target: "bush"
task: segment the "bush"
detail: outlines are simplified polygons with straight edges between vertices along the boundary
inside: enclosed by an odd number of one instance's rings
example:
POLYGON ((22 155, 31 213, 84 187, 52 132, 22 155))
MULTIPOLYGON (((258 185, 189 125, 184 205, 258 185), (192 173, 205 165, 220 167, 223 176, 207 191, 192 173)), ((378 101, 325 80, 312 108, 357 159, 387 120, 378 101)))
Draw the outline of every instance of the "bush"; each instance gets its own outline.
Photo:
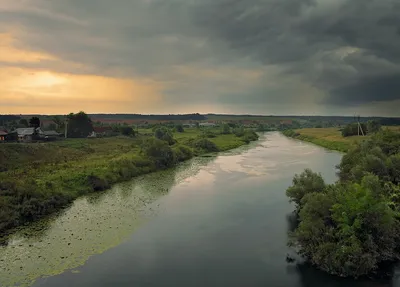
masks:
POLYGON ((122 135, 129 136, 134 136, 135 134, 135 133, 132 127, 121 127, 121 130, 120 128, 122 135))
POLYGON ((237 127, 239 128, 235 128, 233 131, 233 134, 237 136, 238 137, 243 137, 245 135, 245 131, 243 127, 237 127))
POLYGON ((306 170, 299 175, 296 174, 292 181, 293 185, 287 189, 286 194, 290 199, 290 200, 296 204, 299 209, 302 204, 302 200, 305 195, 309 193, 319 193, 324 192, 326 186, 324 181, 321 175, 313 172, 309 169, 304 169, 306 170))
POLYGON ((205 130, 204 132, 203 130, 202 136, 206 138, 216 138, 217 136, 215 133, 209 130, 205 130))
POLYGON ((105 179, 98 178, 100 177, 93 175, 91 175, 87 178, 89 186, 94 190, 92 191, 103 191, 111 187, 105 179))
MULTIPOLYGON (((351 123, 353 124, 346 125, 342 130, 342 136, 345 137, 351 136, 362 135, 362 133, 359 129, 358 123, 351 123)), ((366 124, 362 123, 361 122, 361 127, 364 134, 365 135, 368 133, 366 124)))
POLYGON ((144 150, 145 154, 153 160, 154 160, 156 167, 161 169, 170 167, 174 164, 175 160, 175 156, 173 151, 166 141, 161 140, 157 139, 153 138, 155 139, 150 139, 146 142, 144 146, 144 150))
POLYGON ((176 125, 175 128, 177 132, 182 133, 184 132, 184 129, 182 125, 180 124, 181 125, 176 125))
POLYGON ((172 145, 176 143, 175 139, 173 137, 172 133, 165 127, 160 127, 162 128, 157 128, 154 135, 157 139, 165 141, 170 145, 172 145))
POLYGON ((231 133, 231 129, 229 125, 228 124, 224 124, 222 127, 221 134, 229 134, 231 133))
POLYGON ((256 132, 248 130, 244 132, 242 137, 243 141, 247 142, 245 143, 250 143, 252 141, 258 140, 259 137, 256 132))
POLYGON ((200 138, 193 142, 193 145, 195 148, 203 150, 207 152, 216 152, 218 151, 218 147, 211 141, 205 138, 200 138))
POLYGON ((193 157, 193 153, 192 149, 187 146, 183 145, 178 145, 173 147, 173 150, 175 154, 175 158, 177 162, 181 162, 189 159, 193 157))

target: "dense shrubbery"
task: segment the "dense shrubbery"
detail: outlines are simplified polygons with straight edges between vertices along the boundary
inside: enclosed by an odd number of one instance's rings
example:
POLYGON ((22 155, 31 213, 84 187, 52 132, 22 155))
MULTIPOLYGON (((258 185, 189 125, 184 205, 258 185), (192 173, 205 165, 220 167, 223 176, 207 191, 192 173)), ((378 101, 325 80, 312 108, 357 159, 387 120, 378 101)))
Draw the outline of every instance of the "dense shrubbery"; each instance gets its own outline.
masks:
POLYGON ((258 139, 259 137, 256 132, 250 130, 246 130, 248 131, 245 131, 242 137, 241 137, 244 142, 249 143, 252 141, 254 141, 258 139))
POLYGON ((362 134, 366 135, 368 132, 366 124, 362 123, 360 124, 362 131, 361 131, 359 126, 358 123, 352 123, 347 125, 342 129, 342 133, 343 137, 353 136, 358 135, 362 135, 362 134))
POLYGON ((362 143, 345 155, 338 167, 340 180, 332 185, 326 185, 320 175, 314 173, 310 170, 306 170, 300 175, 296 175, 293 181, 293 185, 287 190, 287 195, 296 203, 299 216, 300 224, 293 234, 292 244, 298 243, 300 247, 300 253, 310 260, 316 266, 332 274, 357 277, 378 271, 380 264, 400 259, 400 188, 399 184, 400 172, 400 158, 399 147, 400 135, 389 131, 378 133, 368 140, 362 143))
POLYGON ((197 149, 204 150, 202 151, 209 152, 216 152, 219 150, 215 143, 206 138, 199 138, 193 142, 193 146, 197 149))
POLYGON ((156 128, 155 131, 154 135, 157 139, 165 141, 170 145, 172 145, 176 143, 171 132, 168 128, 164 127, 158 127, 160 128, 156 128))

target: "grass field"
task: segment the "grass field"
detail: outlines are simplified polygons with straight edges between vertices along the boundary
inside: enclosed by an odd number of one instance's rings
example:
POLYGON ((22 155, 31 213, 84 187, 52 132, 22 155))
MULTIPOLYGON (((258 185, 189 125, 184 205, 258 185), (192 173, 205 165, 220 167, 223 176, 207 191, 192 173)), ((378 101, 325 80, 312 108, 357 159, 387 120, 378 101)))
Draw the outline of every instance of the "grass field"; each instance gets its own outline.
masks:
POLYGON ((211 151, 223 151, 241 146, 248 142, 245 137, 238 137, 233 134, 221 135, 219 129, 212 130, 215 137, 204 139, 201 129, 187 129, 182 133, 173 133, 176 143, 170 147, 165 143, 160 148, 159 144, 155 149, 161 148, 162 152, 158 152, 152 157, 146 151, 147 147, 153 138, 151 130, 140 130, 139 136, 132 138, 126 137, 71 139, 46 143, 16 144, 0 144, 0 232, 22 224, 27 221, 32 221, 61 208, 79 196, 95 191, 107 189, 112 184, 130 179, 136 176, 158 170, 188 159, 196 155, 207 153, 207 142, 211 142, 211 151), (168 164, 160 168, 160 162, 164 164, 168 159, 168 164))
MULTIPOLYGON (((343 137, 339 128, 333 128, 309 128, 299 129, 292 131, 286 131, 282 133, 287 136, 291 137, 316 144, 329 149, 344 152, 346 152, 354 145, 359 142, 369 138, 369 135, 363 136, 357 136, 343 137)), ((383 129, 388 129, 400 132, 400 126, 391 126, 389 127, 383 127, 383 129)))

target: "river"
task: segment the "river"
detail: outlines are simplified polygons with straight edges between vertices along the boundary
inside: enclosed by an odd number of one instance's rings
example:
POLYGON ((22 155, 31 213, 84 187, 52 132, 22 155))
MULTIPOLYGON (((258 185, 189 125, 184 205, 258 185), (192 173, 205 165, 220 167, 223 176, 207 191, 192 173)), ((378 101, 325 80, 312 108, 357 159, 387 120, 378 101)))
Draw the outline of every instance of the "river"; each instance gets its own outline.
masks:
POLYGON ((277 132, 263 134, 260 140, 244 147, 212 157, 195 158, 172 170, 148 175, 115 186, 109 191, 76 200, 71 207, 50 218, 23 228, 11 237, 8 245, 0 246, 0 286, 79 286, 92 287, 115 286, 170 286, 177 287, 218 286, 241 287, 248 286, 317 287, 324 286, 333 287, 340 286, 365 287, 398 286, 393 282, 353 281, 327 275, 305 264, 287 263, 285 257, 294 252, 287 247, 287 233, 293 226, 290 216, 294 209, 285 195, 286 188, 290 185, 294 174, 302 172, 305 167, 322 173, 328 183, 336 181, 335 167, 340 161, 342 155, 310 144, 286 138, 277 132))

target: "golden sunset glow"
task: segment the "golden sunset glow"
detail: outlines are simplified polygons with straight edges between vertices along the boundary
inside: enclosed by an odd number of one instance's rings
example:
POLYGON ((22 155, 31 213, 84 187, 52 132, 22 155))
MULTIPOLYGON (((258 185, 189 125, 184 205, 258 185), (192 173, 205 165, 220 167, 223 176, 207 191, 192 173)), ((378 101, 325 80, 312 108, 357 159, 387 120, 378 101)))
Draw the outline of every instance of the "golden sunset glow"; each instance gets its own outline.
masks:
POLYGON ((150 105, 157 106, 162 99, 161 91, 163 86, 151 80, 142 78, 130 79, 113 78, 95 75, 82 75, 59 73, 49 70, 44 70, 36 68, 24 68, 11 65, 17 63, 37 63, 44 60, 59 61, 53 56, 27 50, 20 49, 14 46, 15 41, 10 34, 0 34, 0 62, 10 63, 5 66, 0 66, 0 77, 2 81, 0 88, 0 107, 2 113, 67 113, 81 110, 106 112, 130 112, 135 109, 146 109, 150 105))

